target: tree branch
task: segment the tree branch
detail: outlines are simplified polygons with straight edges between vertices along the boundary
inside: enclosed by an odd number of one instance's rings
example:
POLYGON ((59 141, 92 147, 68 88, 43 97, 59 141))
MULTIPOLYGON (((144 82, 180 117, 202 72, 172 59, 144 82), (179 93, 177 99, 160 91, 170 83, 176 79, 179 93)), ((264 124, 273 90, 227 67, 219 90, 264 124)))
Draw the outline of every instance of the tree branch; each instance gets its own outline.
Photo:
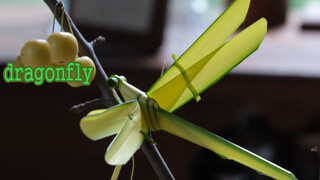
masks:
MULTIPOLYGON (((87 56, 91 58, 94 62, 96 67, 96 75, 95 80, 103 96, 107 103, 103 103, 107 106, 117 105, 116 99, 112 98, 112 93, 109 89, 106 82, 107 82, 108 77, 105 72, 98 59, 94 51, 93 45, 94 43, 90 43, 86 41, 66 11, 65 16, 63 24, 66 24, 63 28, 65 31, 70 32, 67 20, 67 18, 69 19, 74 35, 78 41, 79 47, 79 54, 82 56, 87 56)), ((154 169, 160 179, 174 179, 174 178, 158 150, 155 145, 147 140, 145 140, 141 148, 154 169)), ((54 8, 60 3, 56 0, 43 0, 45 2, 52 12, 54 12, 54 8)), ((56 9, 56 17, 57 21, 61 24, 61 18, 62 12, 65 9, 60 7, 56 9)))

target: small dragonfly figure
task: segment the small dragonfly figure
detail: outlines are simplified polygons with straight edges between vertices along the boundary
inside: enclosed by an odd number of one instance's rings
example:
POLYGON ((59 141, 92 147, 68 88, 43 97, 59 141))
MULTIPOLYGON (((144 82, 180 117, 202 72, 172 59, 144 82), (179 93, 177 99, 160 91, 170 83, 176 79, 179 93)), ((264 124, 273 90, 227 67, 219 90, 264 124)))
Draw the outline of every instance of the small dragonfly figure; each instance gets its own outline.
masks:
POLYGON ((223 158, 233 160, 244 165, 273 178, 282 180, 289 179, 296 179, 292 173, 239 146, 232 143, 202 128, 171 113, 193 98, 200 100, 199 94, 223 77, 227 73, 258 48, 266 34, 267 28, 267 22, 263 17, 228 41, 228 39, 244 21, 250 4, 250 0, 235 0, 225 11, 189 48, 179 59, 174 55, 175 62, 158 80, 146 94, 127 82, 123 76, 114 75, 109 78, 107 83, 110 88, 117 88, 126 102, 107 109, 92 111, 80 121, 80 125, 81 129, 86 136, 93 140, 98 140, 113 135, 117 134, 109 146, 106 152, 105 157, 106 162, 111 165, 121 165, 126 164, 129 160, 140 147, 150 131, 156 131, 163 130, 187 140, 214 152, 223 158))

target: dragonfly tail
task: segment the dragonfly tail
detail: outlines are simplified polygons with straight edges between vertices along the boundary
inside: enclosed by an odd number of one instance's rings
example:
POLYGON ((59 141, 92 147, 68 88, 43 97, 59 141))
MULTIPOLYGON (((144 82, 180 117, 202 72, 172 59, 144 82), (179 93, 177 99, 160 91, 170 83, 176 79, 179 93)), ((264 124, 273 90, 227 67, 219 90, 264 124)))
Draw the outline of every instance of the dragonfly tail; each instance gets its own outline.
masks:
POLYGON ((161 129, 170 133, 178 136, 189 141, 212 151, 228 159, 233 160, 244 165, 273 178, 277 179, 288 180, 292 180, 296 179, 294 175, 290 172, 271 162, 237 145, 222 138, 217 135, 206 130, 173 114, 161 109, 157 110, 157 118, 161 129))

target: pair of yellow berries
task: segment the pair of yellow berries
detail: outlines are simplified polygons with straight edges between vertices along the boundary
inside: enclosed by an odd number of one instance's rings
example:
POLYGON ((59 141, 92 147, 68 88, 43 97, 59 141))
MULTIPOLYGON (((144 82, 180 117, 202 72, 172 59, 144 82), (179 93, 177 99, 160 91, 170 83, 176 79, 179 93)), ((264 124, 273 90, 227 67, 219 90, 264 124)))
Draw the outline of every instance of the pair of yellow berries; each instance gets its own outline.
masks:
MULTIPOLYGON (((78 51, 78 43, 75 37, 71 33, 65 32, 55 32, 50 35, 46 40, 40 39, 27 41, 24 45, 15 63, 16 68, 21 66, 26 67, 28 66, 34 68, 42 66, 43 67, 66 67, 68 63, 73 62, 79 62, 81 67, 93 67, 94 69, 90 77, 90 83, 94 79, 96 71, 95 66, 93 62, 89 57, 85 56, 79 57, 77 59, 78 51)), ((70 86, 75 87, 83 86, 81 82, 67 82, 70 86)))

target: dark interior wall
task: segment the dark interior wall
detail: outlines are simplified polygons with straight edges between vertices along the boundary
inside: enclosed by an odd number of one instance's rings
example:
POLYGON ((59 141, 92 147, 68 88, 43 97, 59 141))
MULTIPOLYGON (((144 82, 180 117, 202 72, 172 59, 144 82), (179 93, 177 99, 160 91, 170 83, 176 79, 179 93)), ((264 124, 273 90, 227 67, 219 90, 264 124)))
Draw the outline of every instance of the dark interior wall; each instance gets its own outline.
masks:
MULTIPOLYGON (((199 103, 191 102, 179 109, 176 114, 229 140, 264 156, 293 172, 300 179, 317 179, 319 164, 318 154, 310 152, 311 146, 320 144, 319 134, 320 114, 320 80, 316 79, 285 77, 280 78, 260 76, 229 75, 201 95, 202 99, 199 103)), ((86 87, 74 89, 65 84, 45 84, 39 87, 29 84, 7 84, 0 77, 0 106, 1 110, 0 143, 0 179, 107 179, 111 176, 113 168, 104 163, 104 153, 112 138, 102 140, 94 142, 85 137, 80 130, 79 121, 87 112, 79 114, 73 114, 68 111, 70 107, 76 104, 99 97, 99 92, 97 86, 86 87)), ((153 135, 164 158, 177 179, 218 179, 226 176, 254 179, 268 179, 231 161, 222 160, 213 153, 179 138, 164 132, 157 132, 153 135)), ((114 69, 108 69, 108 74, 116 73, 125 75, 130 83, 141 89, 146 91, 159 76, 159 73, 152 70, 114 69)), ((156 179, 156 175, 141 151, 138 151, 135 156, 135 179, 156 179)), ((130 179, 131 161, 123 169, 120 179, 130 179)))

